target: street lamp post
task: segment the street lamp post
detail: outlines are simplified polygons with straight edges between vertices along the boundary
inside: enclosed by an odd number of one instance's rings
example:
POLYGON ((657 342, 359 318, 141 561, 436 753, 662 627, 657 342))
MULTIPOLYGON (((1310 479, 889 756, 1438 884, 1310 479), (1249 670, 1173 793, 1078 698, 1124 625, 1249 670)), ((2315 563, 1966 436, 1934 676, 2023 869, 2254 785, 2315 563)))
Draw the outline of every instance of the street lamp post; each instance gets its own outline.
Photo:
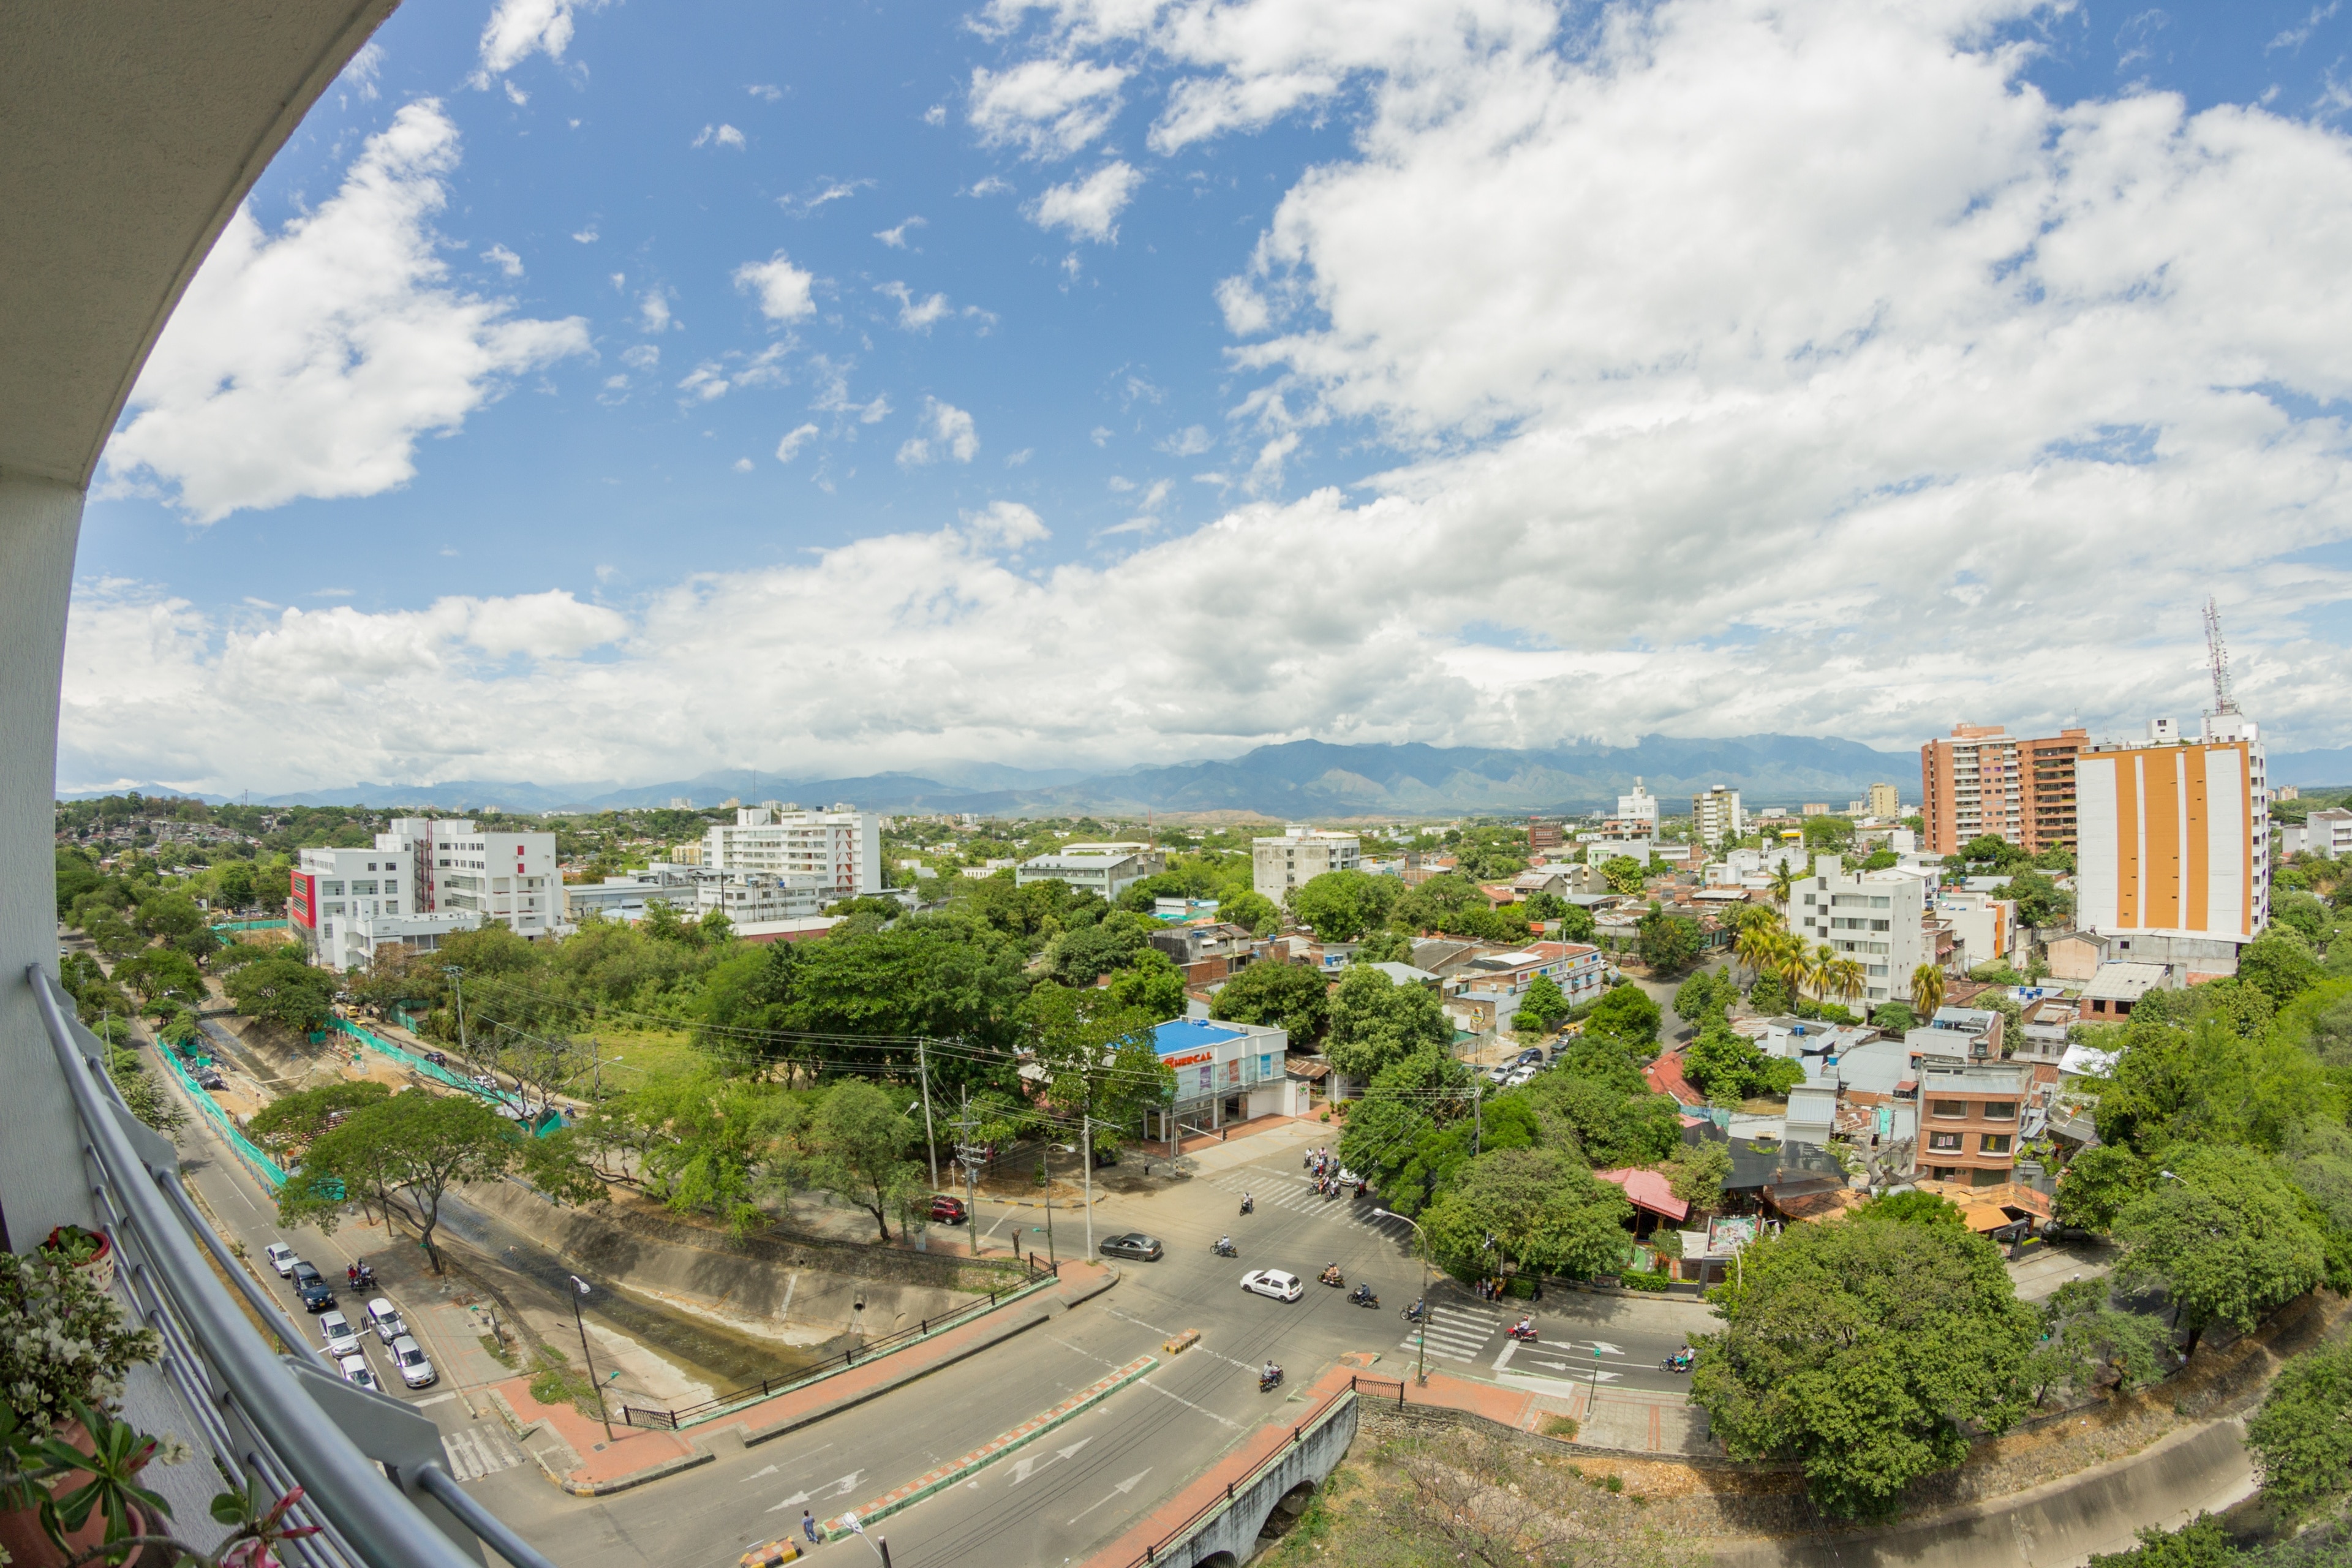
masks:
POLYGON ((462 969, 457 966, 443 966, 443 973, 452 977, 456 991, 456 1008, 460 1032, 461 1057, 470 1061, 470 1052, 467 1041, 466 1028, 462 1000, 462 969))
POLYGON ((1416 1341, 1417 1353, 1416 1383, 1426 1386, 1426 1338, 1427 1321, 1431 1310, 1428 1303, 1429 1261, 1426 1237, 1422 1226, 1411 1218, 1377 1206, 1373 1212, 1377 1216, 1399 1218, 1412 1226, 1420 1242, 1423 1268, 1423 1279, 1420 1300, 1423 1310, 1423 1320, 1417 1326, 1416 1341))
POLYGON ((599 1402, 600 1414, 609 1442, 614 1440, 601 1384, 598 1380, 579 1306, 580 1299, 589 1293, 590 1286, 574 1274, 569 1278, 576 1289, 572 1301, 575 1318, 575 1327, 579 1334, 588 1373, 599 1402))

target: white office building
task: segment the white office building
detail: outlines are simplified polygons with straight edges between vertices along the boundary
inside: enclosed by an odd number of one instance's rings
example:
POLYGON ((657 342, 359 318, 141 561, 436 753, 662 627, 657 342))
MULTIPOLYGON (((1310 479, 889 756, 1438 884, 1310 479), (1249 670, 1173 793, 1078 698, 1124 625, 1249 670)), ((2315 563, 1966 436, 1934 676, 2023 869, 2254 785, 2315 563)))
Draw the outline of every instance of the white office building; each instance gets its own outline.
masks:
POLYGON ((1165 869, 1164 856, 1142 844, 1072 844, 1055 853, 1033 858, 1015 868, 1014 881, 1019 886, 1057 879, 1078 890, 1092 891, 1107 900, 1113 900, 1136 882, 1165 869))
POLYGON ((1281 906, 1291 889, 1328 871, 1360 869, 1360 840, 1357 835, 1317 830, 1297 824, 1288 825, 1283 836, 1254 838, 1253 889, 1281 906))
POLYGON ((2304 823, 2287 823, 2281 827, 2283 852, 2296 855, 2323 855, 2339 859, 2352 855, 2352 810, 2335 807, 2311 811, 2304 823))
POLYGON ((723 873, 703 875, 696 885, 692 916, 698 919, 722 910, 735 927, 820 916, 827 905, 840 901, 843 896, 831 885, 814 874, 775 876, 754 873, 723 873))
POLYGON ((1863 963, 1865 991, 1856 1001, 1865 1008, 1908 997, 1911 974, 1927 958, 1922 923, 1927 885, 1919 877, 1899 870, 1848 874, 1841 869, 1840 856, 1817 857, 1814 875, 1797 883, 1790 896, 1790 928, 1811 943, 1824 943, 1863 963))
POLYGON ((1693 796, 1692 811, 1695 833, 1710 849, 1718 848, 1725 843, 1744 837, 1747 831, 1747 820, 1742 809, 1739 792, 1719 784, 1693 796))
POLYGON ((708 870, 755 874, 780 879, 814 879, 832 902, 885 889, 878 817, 839 804, 827 811, 805 811, 789 803, 772 803, 738 809, 736 824, 713 826, 705 835, 701 863, 708 870))
POLYGON ((1649 837, 1655 837, 1660 820, 1659 799, 1647 792, 1641 778, 1637 777, 1631 794, 1618 796, 1615 821, 1645 824, 1650 830, 1649 837))
POLYGON ((414 951, 432 951, 450 933, 478 927, 481 917, 470 911, 428 911, 418 908, 414 890, 413 853, 395 835, 378 835, 374 848, 312 848, 300 850, 290 879, 288 912, 291 928, 305 944, 310 963, 339 972, 366 967, 383 948, 396 946, 414 951))
POLYGON ((389 833, 378 836, 378 845, 399 847, 413 861, 410 899, 422 912, 470 911, 484 921, 505 924, 522 935, 534 938, 553 932, 564 918, 564 895, 557 866, 555 836, 549 832, 484 829, 475 819, 394 818, 389 833))

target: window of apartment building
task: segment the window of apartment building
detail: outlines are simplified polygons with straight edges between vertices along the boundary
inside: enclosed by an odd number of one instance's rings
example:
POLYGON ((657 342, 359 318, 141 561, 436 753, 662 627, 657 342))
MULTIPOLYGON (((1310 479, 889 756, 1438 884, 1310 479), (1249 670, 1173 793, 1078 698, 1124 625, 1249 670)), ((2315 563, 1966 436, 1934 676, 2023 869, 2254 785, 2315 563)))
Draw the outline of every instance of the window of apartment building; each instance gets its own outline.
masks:
POLYGON ((1961 1148, 1961 1135, 1953 1131, 1937 1131, 1930 1134, 1929 1146, 1931 1151, 1958 1153, 1961 1148))
POLYGON ((1989 1101, 1984 1105, 1983 1119, 1997 1121, 2014 1121, 2017 1115, 2017 1103, 2013 1101, 1989 1101))
POLYGON ((1966 1118, 1968 1106, 1965 1101, 1958 1100, 1937 1100, 1931 1102, 1930 1112, 1933 1117, 1957 1119, 1966 1118))
POLYGON ((377 892, 378 889, 376 880, 353 880, 351 885, 351 891, 356 895, 372 895, 377 892))
POLYGON ((341 896, 344 890, 341 881, 329 881, 321 884, 320 891, 323 896, 341 896))
POLYGON ((2005 1133, 1987 1133, 1979 1137, 1979 1152, 1990 1154, 2006 1154, 2011 1151, 2011 1135, 2005 1133))

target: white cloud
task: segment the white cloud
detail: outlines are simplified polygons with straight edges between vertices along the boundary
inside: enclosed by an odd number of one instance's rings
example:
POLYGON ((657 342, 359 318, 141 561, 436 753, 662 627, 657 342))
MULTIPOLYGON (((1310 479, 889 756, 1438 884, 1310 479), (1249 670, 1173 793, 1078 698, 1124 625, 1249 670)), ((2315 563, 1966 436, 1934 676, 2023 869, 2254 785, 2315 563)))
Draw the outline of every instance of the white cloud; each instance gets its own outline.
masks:
POLYGON ((1028 216, 1042 228, 1061 228, 1075 237, 1102 243, 1116 241, 1117 218, 1141 181, 1141 173, 1121 160, 1114 160, 1083 181, 1049 187, 1026 209, 1028 216))
POLYGON ((905 248, 908 244, 907 235, 910 229, 926 226, 926 220, 918 216, 908 217, 894 227, 875 233, 873 237, 892 248, 905 248))
POLYGON ((748 145, 743 132, 730 124, 719 123, 716 127, 707 123, 690 144, 697 149, 712 144, 742 150, 748 145))
POLYGON ((535 52, 561 61, 574 34, 575 13, 600 8, 603 0, 499 0, 480 37, 478 50, 482 71, 490 75, 506 72, 535 52))
POLYGON ((686 394, 688 402, 705 402, 715 401, 729 390, 730 383, 721 367, 715 362, 704 362, 677 383, 677 390, 686 394))
POLYGON ((947 118, 947 111, 944 104, 935 104, 925 110, 921 118, 924 124, 936 127, 945 125, 947 118))
POLYGON ((501 244, 493 244, 479 252, 484 259, 497 265, 510 278, 520 277, 524 270, 523 263, 517 254, 501 244))
POLYGON ((526 105, 529 101, 529 93, 510 79, 502 79, 501 84, 505 95, 513 105, 520 107, 526 105))
POLYGON ((1129 73, 1122 67, 1058 58, 1027 60, 1000 74, 978 68, 973 71, 970 94, 970 118, 985 144, 1018 146, 1033 158, 1058 158, 1078 152, 1108 130, 1120 106, 1119 89, 1129 73))
POLYGON ((747 262, 734 269, 733 279, 738 289, 756 293, 762 314, 773 321, 789 322, 813 314, 815 308, 812 294, 813 274, 792 265, 781 249, 766 262, 747 262))
POLYGON ((906 331, 927 332, 935 322, 953 312, 949 300, 943 293, 934 293, 919 301, 904 282, 893 281, 877 286, 876 291, 897 299, 899 303, 898 325, 906 331))
POLYGON ((639 331, 656 334, 667 331, 674 322, 667 300, 666 289, 656 289, 642 294, 638 303, 639 331))
POLYGON ((1194 424, 1159 443, 1159 449, 1179 457, 1195 456, 1210 449, 1214 442, 1204 426, 1194 424))
POLYGON ((240 207, 193 281, 142 371, 106 458, 116 483, 163 489, 195 521, 211 522, 240 508, 270 508, 297 498, 376 495, 411 479, 419 436, 454 430, 515 375, 589 350, 585 321, 514 318, 508 304, 452 289, 431 220, 446 200, 441 179, 457 163, 458 132, 436 101, 405 105, 384 131, 369 139, 335 195, 273 236, 240 207))
POLYGON ((585 245, 594 243, 600 237, 596 225, 591 224, 581 230, 573 232, 571 237, 575 242, 585 245))
POLYGON ((755 465, 749 458, 739 458, 732 465, 733 470, 740 473, 749 473, 754 471, 755 465))
POLYGON ((1290 431, 1265 442, 1254 462, 1244 486, 1253 496, 1280 489, 1285 463, 1301 442, 1299 432, 1290 431))
MULTIPOLYGON (((1298 68, 1365 79, 1356 148, 1323 160, 1282 199, 1242 280, 1267 310, 1242 363, 1267 378, 1236 419, 1247 453, 1202 481, 1234 488, 1305 451, 1380 439, 1402 456, 1361 487, 1248 501, 1190 533, 1133 529, 1122 560, 1029 562, 1036 514, 999 510, 851 542, 771 567, 698 576, 635 602, 595 661, 502 664, 450 627, 345 607, 253 626, 119 586, 78 592, 68 638, 64 782, 152 776, 210 788, 473 776, 485 752, 520 776, 675 778, 767 748, 779 762, 871 771, 955 755, 1103 765, 1228 753, 1269 739, 1540 744, 1569 737, 1826 731, 1904 747, 1963 719, 2130 733, 2147 714, 2192 715, 2204 701, 2197 603, 2221 595, 2245 703, 2279 748, 2352 742, 2340 700, 2352 496, 2343 483, 2352 331, 2340 260, 2352 246, 2352 143, 2326 126, 2146 93, 2053 109, 1987 40, 2016 5, 1665 0, 1597 15, 1570 56, 1526 44, 1471 2, 1442 10, 1463 37, 1363 67, 1337 42, 1298 68), (1496 596, 1497 563, 1544 592, 1496 596)), ((1268 37, 1286 7, 1237 5, 1183 13, 1268 37)), ((817 408, 857 419, 842 369, 824 365, 817 408)), ((927 407, 916 435, 936 461, 937 416, 927 407)))
POLYGON ((362 101, 373 101, 379 97, 379 81, 385 51, 378 40, 372 39, 349 60, 338 80, 340 84, 352 90, 362 101))
POLYGON ((647 343, 635 345, 623 353, 620 357, 624 363, 636 370, 649 370, 659 364, 660 350, 656 345, 647 343))
POLYGON ((913 467, 950 458, 960 463, 971 463, 980 447, 972 416, 968 412, 927 395, 922 416, 926 433, 908 439, 901 445, 896 459, 901 467, 913 467))
POLYGON ((784 95, 780 88, 772 84, 751 84, 747 86, 746 90, 752 97, 767 102, 776 102, 784 95))
POLYGON ((817 437, 820 433, 814 424, 803 424, 782 436, 775 450, 775 458, 781 463, 789 464, 793 461, 806 443, 817 437))
POLYGON ((1009 181, 992 175, 984 177, 959 194, 979 198, 1000 194, 1011 194, 1015 188, 1009 181))
POLYGON ((777 204, 793 216, 803 217, 809 216, 828 204, 851 197, 860 189, 874 184, 869 178, 844 181, 828 179, 820 181, 807 195, 780 197, 777 204))

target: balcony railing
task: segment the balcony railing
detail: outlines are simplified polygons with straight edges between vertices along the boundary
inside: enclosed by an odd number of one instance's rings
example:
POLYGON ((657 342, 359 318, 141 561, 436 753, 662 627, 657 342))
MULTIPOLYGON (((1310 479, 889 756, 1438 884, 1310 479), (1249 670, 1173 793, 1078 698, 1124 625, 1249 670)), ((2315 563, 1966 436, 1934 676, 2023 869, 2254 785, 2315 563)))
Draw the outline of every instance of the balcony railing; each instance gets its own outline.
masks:
POLYGON ((139 1319, 162 1337, 161 1371, 199 1430, 191 1444, 207 1450, 223 1473, 280 1496, 299 1484, 305 1493, 296 1513, 321 1533, 278 1545, 280 1556, 305 1568, 479 1568, 483 1542, 517 1568, 553 1568, 548 1560, 462 1489, 447 1472, 437 1427, 414 1406, 343 1382, 205 1223, 181 1183, 173 1145, 133 1117, 104 1071, 102 1044, 76 1020, 71 999, 37 965, 26 973, 77 1113, 86 1171, 95 1204, 120 1255, 117 1281, 139 1319), (197 1249, 205 1247, 284 1349, 274 1354, 197 1249))

